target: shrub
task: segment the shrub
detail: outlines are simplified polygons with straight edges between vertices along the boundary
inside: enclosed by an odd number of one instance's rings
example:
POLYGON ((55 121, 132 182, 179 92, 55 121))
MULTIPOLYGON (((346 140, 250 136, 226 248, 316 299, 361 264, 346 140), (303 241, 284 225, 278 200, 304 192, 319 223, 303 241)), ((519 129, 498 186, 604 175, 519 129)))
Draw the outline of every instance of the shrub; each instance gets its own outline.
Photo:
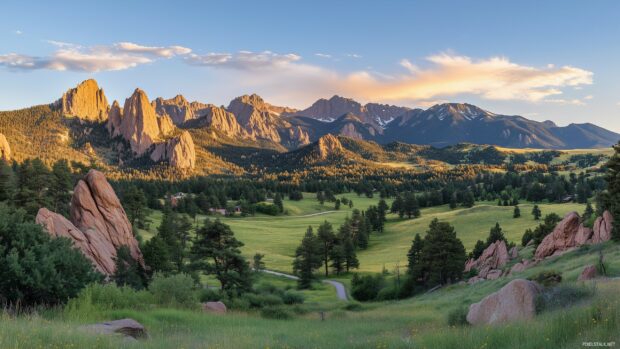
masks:
POLYGON ((271 319, 286 320, 291 318, 292 316, 290 312, 288 310, 281 306, 270 306, 262 308, 260 313, 262 317, 271 319))
POLYGON ((197 306, 197 299, 195 291, 195 282, 188 274, 177 274, 170 276, 165 276, 162 274, 156 273, 154 276, 149 289, 153 295, 155 302, 160 305, 165 306, 187 308, 193 308, 197 306))
POLYGON ((370 275, 364 276, 358 276, 358 274, 354 274, 351 284, 352 289, 351 294, 356 300, 361 301, 371 301, 376 299, 380 290, 383 288, 384 282, 384 276, 379 274, 374 276, 370 275))
POLYGON ((283 293, 281 298, 282 298, 283 303, 288 305, 299 304, 303 304, 305 299, 302 293, 291 290, 288 290, 283 293))
POLYGON ((364 309, 364 308, 362 305, 362 304, 355 302, 350 302, 345 305, 345 306, 341 307, 345 310, 350 311, 360 311, 364 309))
POLYGON ((250 307, 255 308, 261 308, 271 306, 282 305, 283 303, 282 298, 276 295, 270 294, 260 294, 248 293, 243 295, 243 298, 248 301, 250 307))
POLYGON ((398 299, 400 291, 397 287, 393 286, 383 287, 377 294, 376 300, 381 301, 398 299))
POLYGON ((97 311, 124 309, 144 310, 154 303, 152 294, 145 290, 137 291, 129 287, 118 287, 113 284, 101 285, 103 284, 90 284, 79 293, 77 297, 70 299, 63 311, 71 318, 87 318, 97 311))
POLYGON ((546 287, 549 287, 554 286, 558 284, 562 281, 562 277, 561 274, 555 271, 541 271, 540 273, 528 279, 534 281, 546 287))
POLYGON ((41 304, 52 305, 61 304, 74 297, 88 284, 102 279, 101 275, 95 272, 91 263, 81 252, 72 246, 72 242, 66 238, 53 238, 43 231, 43 227, 33 222, 27 221, 23 211, 14 211, 1 204, 0 212, 0 303, 19 303, 23 306, 31 306, 41 304))
POLYGON ((467 279, 477 276, 479 273, 477 269, 475 268, 471 268, 465 275, 464 273, 464 278, 467 279))
POLYGON ((223 298, 223 294, 218 290, 207 288, 201 290, 198 297, 200 302, 219 301, 223 298))
POLYGON ((555 287, 545 289, 536 297, 535 302, 536 312, 538 313, 555 309, 563 308, 574 305, 582 300, 590 297, 594 294, 594 290, 585 286, 564 285, 560 285, 555 287))
POLYGON ((468 311, 469 310, 465 307, 461 307, 454 309, 448 313, 447 322, 449 326, 462 326, 469 325, 466 318, 468 311))
POLYGON ((276 205, 262 202, 255 204, 255 208, 256 212, 262 213, 267 215, 276 216, 279 214, 279 209, 276 205))

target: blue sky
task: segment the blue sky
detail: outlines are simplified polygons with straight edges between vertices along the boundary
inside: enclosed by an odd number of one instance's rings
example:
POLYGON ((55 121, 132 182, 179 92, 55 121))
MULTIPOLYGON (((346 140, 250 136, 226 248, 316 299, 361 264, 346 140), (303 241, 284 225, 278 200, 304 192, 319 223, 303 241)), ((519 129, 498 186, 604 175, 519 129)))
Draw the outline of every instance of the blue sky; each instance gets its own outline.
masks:
POLYGON ((271 103, 303 108, 318 98, 337 94, 354 98, 363 102, 374 101, 400 105, 427 107, 440 101, 469 102, 498 113, 517 114, 540 120, 550 119, 561 125, 573 122, 590 122, 620 132, 620 1, 296 1, 156 1, 56 2, 3 1, 0 29, 0 109, 5 110, 49 102, 57 98, 68 88, 87 78, 94 77, 104 89, 109 99, 125 100, 137 86, 144 89, 152 99, 159 96, 168 97, 181 93, 191 100, 222 104, 243 93, 258 93, 271 103))

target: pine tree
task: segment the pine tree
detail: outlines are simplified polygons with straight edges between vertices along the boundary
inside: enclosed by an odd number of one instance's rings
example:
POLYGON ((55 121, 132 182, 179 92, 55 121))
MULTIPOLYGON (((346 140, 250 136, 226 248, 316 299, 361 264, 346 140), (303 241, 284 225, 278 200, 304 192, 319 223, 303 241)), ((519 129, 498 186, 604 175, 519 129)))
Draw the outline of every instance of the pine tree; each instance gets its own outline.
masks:
POLYGON ((513 214, 513 218, 519 218, 521 216, 520 209, 518 205, 515 205, 514 207, 513 214))
POLYGON ((122 203, 130 222, 134 228, 137 227, 144 228, 146 224, 146 210, 147 200, 145 195, 143 191, 134 185, 130 185, 125 191, 122 196, 122 203))
POLYGON ((244 244, 236 239, 233 232, 228 225, 222 223, 219 219, 214 221, 207 219, 204 224, 197 232, 192 244, 190 256, 193 269, 201 272, 207 275, 214 275, 219 281, 221 285, 221 289, 230 295, 237 295, 250 290, 252 285, 252 277, 249 264, 242 255, 240 249, 244 244))
POLYGON ((167 245, 159 235, 155 235, 141 247, 143 254, 145 263, 149 269, 149 275, 152 275, 156 272, 160 272, 165 274, 169 274, 173 270, 173 266, 171 264, 171 260, 167 245))
POLYGON ((53 208, 54 211, 63 215, 68 216, 69 212, 69 206, 71 198, 70 192, 73 187, 73 180, 68 161, 63 159, 56 162, 52 168, 52 174, 50 186, 50 191, 53 208))
POLYGON ((471 254, 471 258, 476 259, 477 259, 481 256, 484 251, 488 246, 481 240, 477 240, 477 241, 471 254))
POLYGON ((263 259, 265 255, 257 252, 253 257, 252 267, 254 271, 259 272, 260 272, 265 269, 265 263, 263 260, 263 259))
POLYGON ((391 213, 399 214, 400 218, 402 218, 401 212, 403 212, 404 202, 404 201, 402 197, 403 196, 397 195, 392 203, 390 210, 391 213))
POLYGON ((466 190, 463 196, 463 206, 468 208, 473 207, 475 203, 475 199, 473 194, 470 190, 466 190))
POLYGON ((416 234, 407 255, 408 261, 408 266, 407 273, 412 276, 416 275, 416 270, 421 260, 421 255, 423 247, 423 241, 420 234, 416 234))
POLYGON ((340 210, 341 203, 340 199, 337 199, 335 202, 335 210, 340 210))
POLYGON ((506 241, 506 239, 504 235, 501 227, 497 221, 496 224, 493 228, 490 229, 489 235, 486 241, 486 248, 497 241, 506 241))
POLYGON ((583 220, 586 221, 590 219, 593 216, 594 212, 592 205, 588 202, 586 205, 586 207, 583 214, 583 220))
POLYGON ((334 245, 335 237, 332 226, 329 222, 325 221, 319 226, 317 234, 318 239, 321 244, 321 253, 325 269, 325 276, 329 276, 329 270, 328 270, 331 251, 334 245))
POLYGON ((453 194, 450 196, 449 207, 451 209, 455 209, 457 206, 457 198, 455 194, 453 194))
POLYGON ((276 194, 273 200, 273 204, 278 207, 279 214, 280 213, 284 212, 283 202, 282 197, 280 193, 276 193, 276 194))
MULTIPOLYGON (((381 222, 385 223, 387 219, 386 218, 387 213, 389 209, 389 207, 384 199, 381 199, 378 204, 377 207, 378 218, 381 222)), ((383 229, 384 224, 381 224, 382 227, 380 231, 384 230, 383 229)))
POLYGON ((128 246, 122 244, 116 251, 115 265, 116 269, 112 277, 117 286, 128 286, 137 290, 143 289, 145 285, 145 275, 144 271, 138 262, 132 257, 128 246))
POLYGON ((432 287, 437 285, 441 285, 461 279, 466 258, 465 249, 460 239, 457 238, 456 233, 453 226, 446 222, 440 222, 435 218, 430 224, 425 237, 421 254, 420 263, 424 272, 422 276, 426 287, 432 287))
POLYGON ((420 216, 419 204, 418 200, 413 192, 411 192, 406 194, 405 198, 404 207, 404 214, 409 218, 415 217, 416 218, 420 216))
POLYGON ((301 289, 305 289, 310 288, 312 280, 314 279, 314 271, 322 266, 323 262, 322 258, 320 242, 313 232, 312 227, 308 227, 307 231, 302 240, 300 246, 296 249, 295 256, 293 263, 293 272, 299 277, 298 282, 298 287, 301 289))
POLYGON ((612 238, 615 241, 620 241, 620 142, 614 146, 615 153, 609 160, 606 165, 607 169, 606 179, 607 183, 607 206, 614 219, 613 221, 612 238))
POLYGON ((535 220, 539 220, 542 214, 542 213, 538 205, 534 205, 533 209, 532 210, 532 215, 533 215, 535 220))

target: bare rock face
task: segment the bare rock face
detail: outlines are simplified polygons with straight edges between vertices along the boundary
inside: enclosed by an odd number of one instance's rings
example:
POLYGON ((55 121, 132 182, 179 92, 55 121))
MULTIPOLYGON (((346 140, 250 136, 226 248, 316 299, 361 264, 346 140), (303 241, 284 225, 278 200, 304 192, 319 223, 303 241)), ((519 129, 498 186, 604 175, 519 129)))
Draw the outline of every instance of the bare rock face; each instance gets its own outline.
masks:
POLYGON ((351 138, 355 139, 359 139, 361 140, 363 139, 363 135, 357 131, 355 125, 351 123, 347 123, 342 127, 340 131, 340 135, 351 138))
POLYGON ((592 239, 592 243, 599 243, 611 240, 611 234, 613 226, 613 217, 609 211, 605 211, 602 216, 598 217, 597 218, 594 223, 593 230, 592 239))
POLYGON ((149 147, 160 140, 160 132, 158 120, 155 110, 150 103, 146 93, 140 89, 136 89, 130 98, 126 99, 123 111, 123 116, 120 129, 120 134, 130 143, 132 151, 139 156, 145 153, 149 147))
POLYGON ((108 113, 109 104, 103 90, 99 88, 97 82, 92 78, 81 83, 75 88, 70 89, 64 94, 59 102, 61 106, 63 114, 77 117, 84 120, 102 122, 106 120, 108 113))
POLYGON ((580 226, 575 237, 575 242, 577 246, 587 244, 592 242, 592 238, 593 230, 582 225, 580 225, 580 226))
POLYGON ((150 156, 153 161, 168 161, 171 167, 184 170, 188 169, 190 170, 195 167, 195 150, 193 140, 188 131, 183 131, 180 135, 176 136, 163 143, 160 143, 156 145, 150 156))
POLYGON ((212 313, 223 314, 227 312, 227 308, 225 304, 220 301, 216 301, 218 302, 207 302, 202 304, 203 311, 212 313))
POLYGON ((472 304, 466 317, 468 322, 473 325, 498 324, 516 320, 526 320, 535 317, 535 299, 541 290, 540 286, 534 282, 522 279, 517 279, 512 281, 498 291, 489 295, 477 303, 472 304))
POLYGON ((304 116, 327 121, 332 121, 348 113, 351 113, 357 116, 364 122, 374 124, 384 124, 390 121, 396 117, 405 114, 409 109, 407 108, 381 104, 371 103, 363 105, 352 99, 336 95, 328 99, 319 99, 307 109, 294 113, 294 115, 304 116))
POLYGON ((581 225, 581 221, 579 215, 575 212, 570 212, 557 224, 552 233, 546 236, 538 246, 535 252, 535 259, 541 259, 567 250, 570 248, 577 246, 576 241, 576 237, 581 225))
POLYGON ((163 138, 164 137, 171 135, 175 131, 175 127, 171 118, 167 115, 162 115, 164 116, 159 116, 157 120, 158 122, 158 126, 160 130, 160 134, 163 138))
POLYGON ((596 267, 593 265, 587 265, 583 270, 578 279, 578 281, 584 281, 593 279, 597 277, 598 273, 596 267))
POLYGON ((511 248, 509 252, 510 258, 511 259, 512 259, 518 258, 519 255, 518 248, 515 246, 511 248))
POLYGON ((208 126, 215 130, 216 130, 229 137, 234 137, 249 138, 250 136, 242 126, 237 121, 234 114, 225 109, 213 105, 209 105, 202 110, 204 114, 200 120, 201 122, 201 126, 208 126))
POLYGON ((270 140, 279 143, 281 140, 278 130, 280 122, 278 115, 270 112, 269 105, 262 100, 262 98, 255 94, 249 96, 247 95, 238 97, 231 101, 227 109, 235 115, 239 123, 248 133, 251 137, 270 140))
POLYGON ((318 144, 319 154, 321 159, 325 159, 331 155, 337 153, 342 152, 344 149, 338 138, 330 134, 327 134, 319 139, 317 143, 318 144))
POLYGON ((292 142, 296 144, 297 146, 306 145, 310 143, 310 138, 308 132, 303 129, 299 126, 295 126, 288 129, 289 132, 288 137, 291 141, 292 142))
POLYGON ((524 263, 520 262, 512 266, 512 267, 510 270, 509 274, 518 273, 523 271, 526 269, 526 265, 524 263))
POLYGON ((9 144, 6 138, 3 134, 0 133, 0 159, 5 161, 8 162, 11 160, 11 149, 9 144))
POLYGON ((51 211, 46 208, 40 208, 34 221, 38 224, 42 225, 49 234, 55 237, 65 237, 71 239, 73 243, 93 264, 98 271, 104 274, 109 274, 113 273, 114 264, 110 265, 108 255, 115 250, 110 241, 104 239, 100 239, 91 242, 91 239, 96 239, 98 235, 90 236, 85 234, 63 216, 51 211))
POLYGON ((500 269, 509 261, 509 257, 505 241, 500 240, 493 243, 486 248, 477 260, 473 260, 471 259, 466 262, 465 269, 466 273, 472 269, 478 269, 478 276, 482 278, 489 278, 489 275, 499 277, 502 273, 500 269))
POLYGON ((123 117, 122 114, 123 110, 120 107, 119 103, 115 100, 112 105, 109 111, 108 115, 108 119, 106 127, 111 137, 121 136, 121 126, 123 117))
POLYGON ((102 173, 96 170, 90 170, 86 176, 76 184, 71 202, 71 221, 87 238, 93 250, 100 254, 100 259, 101 268, 109 275, 113 273, 115 268, 114 263, 117 248, 124 245, 128 246, 133 258, 144 266, 144 261, 138 243, 133 234, 132 227, 120 202, 114 191, 102 173))
POLYGON ((183 95, 178 95, 170 99, 164 99, 160 97, 153 101, 152 104, 157 114, 161 116, 169 116, 175 125, 181 125, 188 121, 198 118, 204 115, 204 109, 209 105, 197 102, 188 102, 183 95))

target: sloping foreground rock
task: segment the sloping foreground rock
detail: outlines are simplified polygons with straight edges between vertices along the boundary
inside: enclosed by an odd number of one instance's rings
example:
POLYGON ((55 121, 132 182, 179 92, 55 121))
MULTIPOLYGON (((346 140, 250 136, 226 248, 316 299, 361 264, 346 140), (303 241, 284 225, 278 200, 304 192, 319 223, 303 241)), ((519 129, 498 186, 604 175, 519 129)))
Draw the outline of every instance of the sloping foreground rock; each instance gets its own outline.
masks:
POLYGON ((593 229, 584 227, 580 217, 576 212, 570 212, 557 224, 552 233, 545 237, 536 249, 534 257, 540 259, 559 254, 572 248, 587 244, 600 243, 610 240, 613 220, 611 214, 606 210, 601 217, 596 218, 593 229))
POLYGON ((140 339, 144 339, 148 338, 148 333, 145 327, 138 322, 129 318, 106 322, 83 326, 81 328, 86 331, 94 334, 111 335, 120 335, 127 338, 140 339))
POLYGON ((11 160, 11 149, 9 144, 6 138, 3 134, 0 134, 0 159, 5 161, 7 162, 11 160))
POLYGON ((119 200, 114 191, 101 172, 94 170, 90 170, 84 179, 80 180, 75 188, 71 203, 71 222, 60 215, 43 208, 39 210, 35 221, 44 226, 51 235, 68 237, 93 263, 98 270, 106 275, 112 275, 115 270, 116 249, 124 245, 128 246, 133 258, 144 266, 144 262, 138 243, 133 234, 131 225, 119 200))
POLYGON ((535 298, 541 292, 541 287, 534 282, 523 279, 517 279, 512 281, 498 291, 489 295, 477 303, 471 304, 466 318, 469 323, 473 325, 494 324, 504 323, 509 321, 530 319, 535 316, 535 298))

